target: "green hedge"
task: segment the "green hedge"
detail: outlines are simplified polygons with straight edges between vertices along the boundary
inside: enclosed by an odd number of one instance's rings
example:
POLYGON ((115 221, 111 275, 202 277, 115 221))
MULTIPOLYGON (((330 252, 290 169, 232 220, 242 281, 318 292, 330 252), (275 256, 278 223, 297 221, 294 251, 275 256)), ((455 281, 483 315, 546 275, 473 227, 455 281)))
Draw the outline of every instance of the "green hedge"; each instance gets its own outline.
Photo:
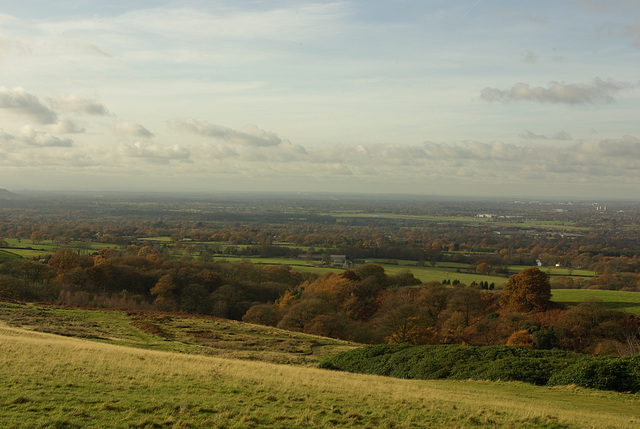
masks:
POLYGON ((550 379, 548 384, 553 385, 564 385, 573 384, 586 387, 604 390, 612 390, 626 392, 636 392, 640 391, 640 355, 623 357, 607 357, 584 359, 573 364, 554 374, 550 379))
POLYGON ((339 354, 322 362, 320 366, 323 368, 412 379, 468 379, 501 381, 520 381, 540 385, 564 385, 573 384, 584 387, 625 392, 640 392, 640 356, 622 357, 596 357, 555 350, 533 350, 517 346, 487 346, 479 347, 456 345, 411 346, 405 345, 378 345, 353 350, 339 354))

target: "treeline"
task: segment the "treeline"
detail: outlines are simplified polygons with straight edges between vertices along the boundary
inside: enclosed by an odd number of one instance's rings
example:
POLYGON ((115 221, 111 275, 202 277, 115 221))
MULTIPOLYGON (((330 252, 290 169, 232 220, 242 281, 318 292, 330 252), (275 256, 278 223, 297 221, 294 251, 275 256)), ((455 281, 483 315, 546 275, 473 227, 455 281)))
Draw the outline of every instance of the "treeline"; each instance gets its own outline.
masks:
MULTIPOLYGON (((550 296, 548 282, 546 292, 539 295, 540 301, 531 300, 534 293, 528 291, 508 292, 509 283, 502 294, 458 284, 454 287, 445 286, 437 282, 408 287, 415 281, 409 272, 389 277, 379 265, 367 264, 339 274, 328 273, 315 280, 309 280, 289 290, 274 304, 262 304, 250 308, 242 319, 247 322, 274 326, 285 329, 367 343, 449 344, 496 345, 500 344, 517 345, 539 349, 559 349, 596 354, 624 354, 639 351, 640 319, 622 312, 607 309, 597 302, 586 302, 568 310, 548 302, 550 296)), ((544 279, 547 275, 533 268, 544 279)))
MULTIPOLYGON (((596 302, 587 302, 570 309, 558 308, 548 302, 550 285, 546 279, 546 292, 539 304, 524 308, 509 290, 509 282, 504 292, 485 291, 480 284, 468 287, 464 284, 444 285, 438 282, 422 284, 407 270, 390 276, 378 264, 365 264, 338 274, 331 273, 320 276, 300 273, 287 266, 261 266, 245 261, 234 262, 212 261, 206 257, 184 257, 180 259, 156 253, 149 246, 123 252, 107 248, 92 255, 80 254, 65 247, 43 261, 10 259, 0 263, 0 298, 28 301, 40 301, 79 306, 177 311, 217 316, 365 343, 454 344, 509 344, 541 349, 555 348, 597 354, 623 354, 639 350, 640 318, 605 308, 596 302)), ((535 268, 536 274, 545 280, 547 275, 535 268)))
POLYGON ((260 266, 244 261, 238 262, 179 260, 152 253, 144 254, 121 254, 113 249, 103 249, 93 256, 79 254, 71 249, 64 248, 54 253, 46 262, 18 259, 5 260, 0 266, 0 298, 30 301, 42 301, 62 304, 107 307, 154 309, 166 311, 181 311, 240 320, 248 309, 258 303, 274 302, 287 290, 305 281, 304 275, 285 266, 260 266))

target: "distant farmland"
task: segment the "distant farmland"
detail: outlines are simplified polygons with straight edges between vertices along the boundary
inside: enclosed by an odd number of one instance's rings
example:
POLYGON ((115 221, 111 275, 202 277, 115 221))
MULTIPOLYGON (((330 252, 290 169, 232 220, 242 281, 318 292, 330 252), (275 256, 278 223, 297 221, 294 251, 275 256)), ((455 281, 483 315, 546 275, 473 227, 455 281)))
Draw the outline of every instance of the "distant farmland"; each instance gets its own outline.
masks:
POLYGON ((552 301, 558 302, 570 306, 574 306, 582 302, 589 300, 601 301, 603 305, 609 308, 624 311, 635 314, 640 315, 640 292, 600 290, 580 289, 554 289, 552 292, 552 301))

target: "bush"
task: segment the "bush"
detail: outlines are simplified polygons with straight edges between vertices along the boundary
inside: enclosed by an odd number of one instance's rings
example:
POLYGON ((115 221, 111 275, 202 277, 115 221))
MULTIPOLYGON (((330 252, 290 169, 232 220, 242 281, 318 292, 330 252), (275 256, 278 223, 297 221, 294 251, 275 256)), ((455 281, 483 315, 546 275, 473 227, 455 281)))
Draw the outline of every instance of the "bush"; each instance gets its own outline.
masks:
POLYGON ((636 392, 640 391, 640 356, 636 355, 631 357, 620 357, 592 358, 583 360, 574 364, 555 374, 549 381, 549 385, 563 385, 574 384, 583 387, 624 392, 636 392))
POLYGON ((556 350, 534 350, 517 346, 489 346, 479 347, 456 345, 435 345, 419 346, 397 345, 381 345, 357 349, 339 354, 323 362, 321 368, 332 369, 413 379, 464 379, 518 381, 541 385, 562 385, 573 384, 584 387, 625 392, 640 392, 640 356, 624 357, 595 357, 556 350))

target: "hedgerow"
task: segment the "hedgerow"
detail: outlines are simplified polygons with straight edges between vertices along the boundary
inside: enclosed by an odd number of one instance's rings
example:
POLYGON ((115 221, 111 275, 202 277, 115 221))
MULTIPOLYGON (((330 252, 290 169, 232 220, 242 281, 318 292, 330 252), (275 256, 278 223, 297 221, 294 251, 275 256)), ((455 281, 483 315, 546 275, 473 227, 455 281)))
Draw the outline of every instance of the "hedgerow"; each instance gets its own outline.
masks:
POLYGON ((322 368, 411 379, 452 379, 463 380, 468 379, 498 381, 518 381, 541 385, 566 385, 573 384, 583 387, 626 392, 640 392, 640 356, 624 357, 597 357, 556 350, 534 350, 518 346, 484 346, 438 345, 415 346, 401 345, 380 345, 361 348, 341 353, 320 363, 322 368))

